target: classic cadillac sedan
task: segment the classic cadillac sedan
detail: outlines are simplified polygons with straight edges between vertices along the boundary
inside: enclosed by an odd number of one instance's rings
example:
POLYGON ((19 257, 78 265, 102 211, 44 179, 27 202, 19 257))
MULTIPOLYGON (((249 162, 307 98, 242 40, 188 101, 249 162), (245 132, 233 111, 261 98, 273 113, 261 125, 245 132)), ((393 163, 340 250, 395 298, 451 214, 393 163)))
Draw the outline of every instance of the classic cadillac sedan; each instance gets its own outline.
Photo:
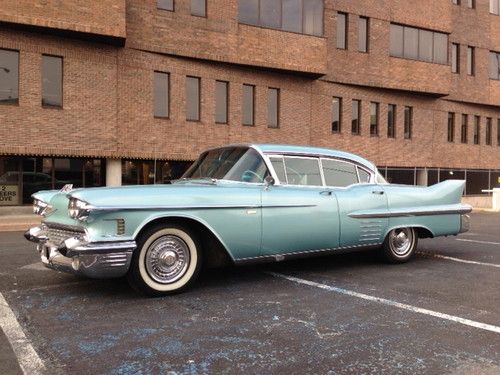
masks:
POLYGON ((232 145, 209 150, 203 153, 182 178, 168 185, 155 185, 78 189, 67 186, 59 191, 42 191, 34 194, 34 211, 44 217, 42 224, 27 231, 24 237, 36 243, 43 264, 52 269, 98 278, 126 277, 133 288, 147 295, 157 296, 181 291, 193 283, 199 273, 201 265, 240 264, 263 261, 275 261, 362 248, 375 248, 389 263, 407 262, 415 252, 418 238, 454 235, 468 230, 468 215, 472 207, 460 203, 465 181, 448 180, 429 187, 420 187, 388 184, 372 163, 359 156, 337 150, 283 145, 232 145))

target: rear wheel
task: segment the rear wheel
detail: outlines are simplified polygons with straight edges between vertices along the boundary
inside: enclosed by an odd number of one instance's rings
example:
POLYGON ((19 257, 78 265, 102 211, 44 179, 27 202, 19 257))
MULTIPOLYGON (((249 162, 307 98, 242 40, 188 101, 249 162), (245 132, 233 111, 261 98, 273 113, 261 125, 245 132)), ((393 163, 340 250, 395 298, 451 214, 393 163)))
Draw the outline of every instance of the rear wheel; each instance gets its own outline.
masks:
POLYGON ((417 234, 414 228, 409 227, 407 228, 397 228, 390 231, 385 240, 382 247, 382 253, 386 261, 393 263, 403 263, 408 261, 413 255, 416 249, 418 240, 417 234))
POLYGON ((196 234, 186 228, 176 225, 150 227, 138 240, 138 247, 134 253, 127 277, 129 282, 133 288, 149 296, 160 296, 179 292, 190 286, 198 275, 202 259, 198 240, 196 234))

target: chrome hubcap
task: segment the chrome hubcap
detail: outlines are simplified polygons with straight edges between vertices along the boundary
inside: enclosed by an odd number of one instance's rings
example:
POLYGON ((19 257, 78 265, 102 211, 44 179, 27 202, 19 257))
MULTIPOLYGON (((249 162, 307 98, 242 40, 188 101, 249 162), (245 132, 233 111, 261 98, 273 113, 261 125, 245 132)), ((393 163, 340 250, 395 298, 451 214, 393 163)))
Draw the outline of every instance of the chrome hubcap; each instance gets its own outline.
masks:
POLYGON ((400 229, 395 229, 391 231, 390 238, 390 244, 391 248, 395 254, 399 256, 403 256, 408 253, 411 249, 413 241, 413 231, 408 228, 398 228, 400 229))
POLYGON ((179 237, 171 235, 166 235, 157 239, 148 247, 145 258, 146 269, 151 278, 157 282, 164 284, 175 282, 183 276, 187 269, 190 261, 189 249, 187 244, 179 237))

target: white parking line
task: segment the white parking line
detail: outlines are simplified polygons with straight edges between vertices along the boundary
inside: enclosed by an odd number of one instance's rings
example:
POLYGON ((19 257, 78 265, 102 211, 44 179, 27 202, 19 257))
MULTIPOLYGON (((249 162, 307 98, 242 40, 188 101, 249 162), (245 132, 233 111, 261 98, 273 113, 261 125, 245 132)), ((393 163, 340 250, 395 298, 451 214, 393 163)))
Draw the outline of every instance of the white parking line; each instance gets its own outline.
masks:
POLYGON ((474 261, 451 257, 437 254, 424 253, 429 254, 436 258, 444 259, 462 263, 478 265, 485 266, 500 268, 500 264, 487 263, 483 262, 474 261))
POLYGON ((500 333, 500 327, 475 321, 426 309, 394 301, 357 292, 320 283, 282 274, 273 272, 268 272, 270 275, 300 284, 307 285, 313 287, 354 297, 402 309, 413 312, 431 316, 451 321, 476 328, 493 332, 500 333))
POLYGON ((30 342, 25 335, 14 314, 2 294, 0 292, 0 326, 8 339, 17 358, 19 364, 24 374, 39 374, 45 372, 45 366, 34 349, 30 342))
POLYGON ((499 245, 500 245, 500 243, 498 242, 493 242, 477 240, 463 239, 456 239, 457 241, 468 242, 484 244, 499 245))

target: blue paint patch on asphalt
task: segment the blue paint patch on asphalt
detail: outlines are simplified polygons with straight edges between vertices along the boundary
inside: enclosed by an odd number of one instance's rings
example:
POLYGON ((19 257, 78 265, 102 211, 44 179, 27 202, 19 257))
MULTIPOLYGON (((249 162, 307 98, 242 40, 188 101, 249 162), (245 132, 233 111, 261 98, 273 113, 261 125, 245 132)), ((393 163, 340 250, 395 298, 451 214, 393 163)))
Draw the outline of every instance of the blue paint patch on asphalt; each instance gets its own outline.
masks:
POLYGON ((101 339, 97 340, 89 341, 83 341, 78 344, 78 347, 83 353, 88 354, 95 355, 113 347, 117 344, 119 338, 116 336, 111 334, 101 335, 101 339))

